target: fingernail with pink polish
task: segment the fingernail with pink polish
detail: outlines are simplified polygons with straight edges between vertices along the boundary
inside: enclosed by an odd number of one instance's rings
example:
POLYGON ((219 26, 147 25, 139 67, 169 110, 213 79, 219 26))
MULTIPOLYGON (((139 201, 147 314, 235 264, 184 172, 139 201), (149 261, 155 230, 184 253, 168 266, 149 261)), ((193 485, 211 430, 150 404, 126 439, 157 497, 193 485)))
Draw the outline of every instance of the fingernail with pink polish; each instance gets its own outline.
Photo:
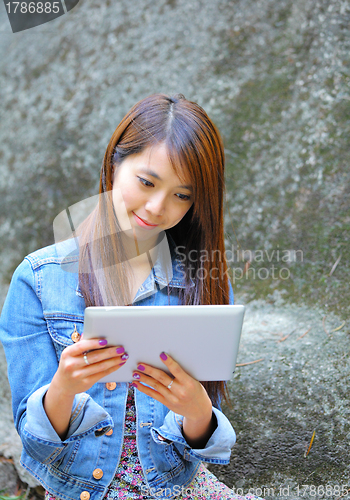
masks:
POLYGON ((143 371, 145 370, 145 367, 141 364, 140 363, 137 367, 138 370, 143 371))
POLYGON ((160 355, 160 358, 163 360, 167 360, 168 358, 168 357, 163 351, 160 355))
POLYGON ((130 357, 129 356, 127 353, 124 353, 121 357, 121 359, 126 360, 130 357))
POLYGON ((118 347, 116 350, 117 354, 122 354, 124 351, 124 347, 118 347))
POLYGON ((131 383, 131 387, 133 387, 137 388, 137 383, 136 385, 133 381, 133 383, 131 383))
POLYGON ((133 376, 134 379, 140 379, 140 375, 138 373, 134 373, 133 376))
POLYGON ((104 346, 106 346, 108 342, 107 341, 106 339, 103 339, 99 340, 99 345, 104 346))

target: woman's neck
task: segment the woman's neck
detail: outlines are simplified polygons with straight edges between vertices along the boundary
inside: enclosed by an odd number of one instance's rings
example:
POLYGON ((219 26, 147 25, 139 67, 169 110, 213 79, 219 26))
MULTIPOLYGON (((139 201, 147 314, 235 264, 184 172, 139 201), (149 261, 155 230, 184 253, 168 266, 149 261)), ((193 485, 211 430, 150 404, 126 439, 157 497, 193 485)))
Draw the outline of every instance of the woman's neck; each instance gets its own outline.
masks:
POLYGON ((157 257, 158 249, 157 247, 160 241, 160 236, 159 234, 149 239, 145 240, 141 240, 137 238, 135 232, 133 234, 133 238, 128 235, 123 238, 123 246, 129 261, 135 259, 139 263, 146 262, 150 260, 154 263, 157 257))

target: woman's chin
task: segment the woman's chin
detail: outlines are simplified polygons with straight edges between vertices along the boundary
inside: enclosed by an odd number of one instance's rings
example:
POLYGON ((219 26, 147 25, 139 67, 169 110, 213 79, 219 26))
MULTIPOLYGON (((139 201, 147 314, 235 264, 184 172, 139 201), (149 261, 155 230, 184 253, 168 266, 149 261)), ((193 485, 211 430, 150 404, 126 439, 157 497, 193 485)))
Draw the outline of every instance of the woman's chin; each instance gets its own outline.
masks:
POLYGON ((163 229, 160 229, 157 227, 151 230, 142 228, 134 225, 132 225, 132 228, 122 229, 123 236, 126 238, 124 242, 135 242, 135 240, 140 243, 142 242, 144 243, 149 242, 153 247, 154 241, 158 239, 159 233, 163 233, 163 229))

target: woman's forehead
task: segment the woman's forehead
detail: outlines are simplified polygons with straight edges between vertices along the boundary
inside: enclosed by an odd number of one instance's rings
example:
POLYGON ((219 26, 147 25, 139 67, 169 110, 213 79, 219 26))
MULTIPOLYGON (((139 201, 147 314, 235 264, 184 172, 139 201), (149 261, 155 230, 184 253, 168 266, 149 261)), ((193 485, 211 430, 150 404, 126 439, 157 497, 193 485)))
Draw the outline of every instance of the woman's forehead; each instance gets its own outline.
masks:
POLYGON ((186 165, 180 160, 179 155, 174 153, 166 144, 165 142, 160 142, 146 147, 141 153, 144 160, 144 169, 149 171, 150 174, 155 173, 155 177, 161 177, 161 173, 157 171, 164 171, 164 167, 170 167, 180 181, 180 183, 187 187, 191 184, 190 174, 186 165))

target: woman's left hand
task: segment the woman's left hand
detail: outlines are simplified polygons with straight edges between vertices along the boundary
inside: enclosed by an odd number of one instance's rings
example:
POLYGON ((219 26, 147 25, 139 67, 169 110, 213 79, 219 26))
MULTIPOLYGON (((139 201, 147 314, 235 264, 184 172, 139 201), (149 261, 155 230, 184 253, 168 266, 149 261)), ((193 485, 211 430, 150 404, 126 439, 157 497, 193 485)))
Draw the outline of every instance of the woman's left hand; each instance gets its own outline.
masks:
POLYGON ((197 380, 192 377, 172 358, 164 353, 159 356, 173 376, 172 377, 162 370, 151 366, 144 363, 140 363, 134 373, 134 385, 142 392, 157 400, 176 413, 184 416, 183 430, 187 440, 197 444, 209 437, 212 431, 212 403, 203 385, 197 380), (149 387, 142 384, 147 384, 149 387))

